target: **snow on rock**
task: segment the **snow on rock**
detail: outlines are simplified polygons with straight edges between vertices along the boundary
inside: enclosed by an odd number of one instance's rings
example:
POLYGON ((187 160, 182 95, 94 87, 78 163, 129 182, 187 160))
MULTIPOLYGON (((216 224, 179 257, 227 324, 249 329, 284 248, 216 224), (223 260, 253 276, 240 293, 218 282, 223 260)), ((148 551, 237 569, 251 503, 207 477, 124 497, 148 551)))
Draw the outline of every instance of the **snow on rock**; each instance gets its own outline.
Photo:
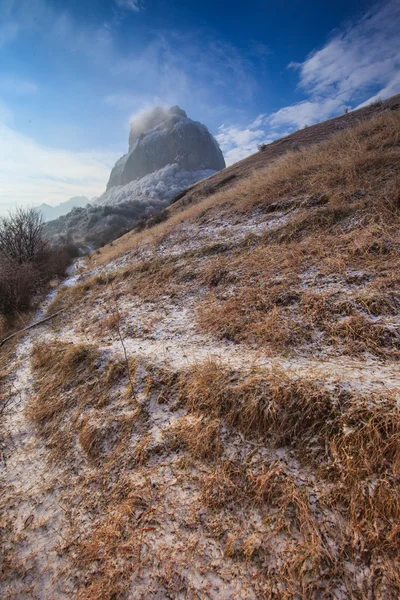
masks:
POLYGON ((96 204, 101 205, 115 205, 134 200, 141 203, 148 203, 152 200, 163 201, 167 205, 172 198, 180 192, 198 181, 209 177, 215 173, 215 170, 207 169, 200 169, 192 171, 181 170, 178 163, 174 163, 166 166, 148 175, 124 185, 115 186, 109 189, 101 196, 97 199, 96 204))

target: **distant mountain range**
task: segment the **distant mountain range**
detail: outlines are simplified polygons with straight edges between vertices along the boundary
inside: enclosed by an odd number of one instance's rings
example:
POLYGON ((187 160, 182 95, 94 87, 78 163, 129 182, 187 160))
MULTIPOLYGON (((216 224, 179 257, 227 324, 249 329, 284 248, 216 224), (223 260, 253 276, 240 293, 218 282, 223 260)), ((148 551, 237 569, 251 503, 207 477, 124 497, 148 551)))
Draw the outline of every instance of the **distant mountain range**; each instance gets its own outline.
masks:
POLYGON ((77 196, 55 206, 51 206, 45 203, 43 203, 37 207, 42 214, 45 221, 50 221, 58 218, 66 214, 71 210, 76 207, 84 207, 89 203, 89 199, 84 196, 77 196))

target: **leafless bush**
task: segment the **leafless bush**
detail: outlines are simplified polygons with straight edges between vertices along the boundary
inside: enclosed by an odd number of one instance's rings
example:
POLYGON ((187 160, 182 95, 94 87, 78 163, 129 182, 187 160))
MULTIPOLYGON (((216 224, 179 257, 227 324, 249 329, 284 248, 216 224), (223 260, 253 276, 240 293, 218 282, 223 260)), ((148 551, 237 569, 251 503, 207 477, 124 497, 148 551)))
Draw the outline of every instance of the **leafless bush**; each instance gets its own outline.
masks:
POLYGON ((19 264, 15 261, 6 260, 3 258, 0 262, 0 312, 4 315, 9 315, 17 311, 29 309, 31 299, 36 289, 39 275, 34 265, 30 263, 19 264))
POLYGON ((76 254, 76 248, 69 244, 57 247, 50 246, 44 234, 44 222, 41 214, 34 209, 17 208, 7 216, 0 219, 0 313, 7 316, 29 308, 33 296, 54 276, 60 277, 64 275, 68 265, 76 254))
POLYGON ((152 212, 146 216, 141 217, 136 224, 133 229, 138 232, 139 232, 152 227, 168 219, 168 211, 166 209, 156 212, 152 212))
POLYGON ((0 252, 6 260, 18 263, 19 265, 30 262, 37 262, 41 260, 47 248, 47 243, 44 236, 44 222, 41 213, 33 209, 18 208, 8 214, 9 215, 0 219, 0 252))
POLYGON ((79 254, 76 247, 71 244, 67 246, 58 246, 50 248, 49 249, 41 265, 41 272, 44 279, 48 280, 54 277, 62 277, 66 274, 67 268, 71 263, 79 254))

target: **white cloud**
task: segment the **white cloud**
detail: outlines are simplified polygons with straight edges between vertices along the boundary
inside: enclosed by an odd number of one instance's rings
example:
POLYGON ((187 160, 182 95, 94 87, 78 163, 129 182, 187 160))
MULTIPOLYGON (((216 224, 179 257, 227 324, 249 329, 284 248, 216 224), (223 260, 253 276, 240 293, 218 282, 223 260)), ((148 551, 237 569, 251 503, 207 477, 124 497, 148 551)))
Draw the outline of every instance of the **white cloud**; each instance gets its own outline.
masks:
POLYGON ((291 62, 289 67, 299 71, 299 80, 298 88, 309 97, 293 105, 284 107, 268 115, 261 115, 248 127, 222 126, 218 139, 228 161, 238 160, 255 151, 258 142, 284 136, 292 130, 316 123, 341 113, 346 108, 353 108, 365 105, 379 98, 383 99, 400 92, 400 37, 399 33, 400 13, 400 1, 390 0, 383 4, 378 4, 364 15, 358 22, 353 23, 332 38, 322 49, 315 51, 302 63, 291 62))
POLYGON ((384 99, 396 94, 400 92, 400 70, 395 78, 393 78, 384 88, 380 89, 377 93, 360 104, 355 108, 360 108, 376 101, 384 99))
POLYGON ((236 126, 221 125, 216 138, 224 154, 227 165, 234 163, 257 151, 257 147, 259 143, 272 141, 272 139, 266 139, 265 130, 253 128, 262 121, 262 114, 257 119, 246 128, 242 129, 236 126))
POLYGON ((250 61, 242 56, 241 52, 231 44, 219 41, 201 31, 184 34, 173 31, 165 31, 155 35, 154 39, 139 52, 116 60, 113 69, 114 75, 135 82, 135 94, 144 95, 147 91, 147 101, 142 104, 152 103, 153 98, 156 94, 164 104, 178 104, 186 108, 191 105, 202 106, 207 110, 216 105, 221 106, 223 102, 229 103, 232 97, 241 99, 244 104, 250 100, 256 88, 256 84, 250 61))
POLYGON ((336 98, 317 101, 304 101, 292 106, 285 107, 272 114, 264 119, 264 123, 275 129, 284 126, 290 126, 295 128, 299 128, 316 123, 329 118, 334 113, 342 111, 345 107, 341 100, 336 98))
POLYGON ((400 91, 400 86, 391 84, 397 79, 400 66, 400 37, 399 33, 400 7, 398 0, 391 0, 383 5, 379 4, 366 13, 364 17, 333 38, 327 45, 312 54, 300 66, 300 87, 313 97, 335 98, 344 102, 356 101, 375 87, 387 88, 389 92, 400 91))
POLYGON ((141 0, 115 0, 116 3, 119 8, 126 10, 137 12, 141 10, 142 9, 142 5, 140 1, 141 0))
POLYGON ((36 83, 28 80, 24 80, 17 77, 0 77, 0 88, 3 92, 7 92, 19 96, 26 96, 34 94, 38 91, 38 87, 36 83))
POLYGON ((379 4, 369 11, 357 22, 352 24, 335 36, 321 49, 314 52, 302 63, 292 63, 288 66, 298 69, 300 77, 299 88, 308 94, 309 100, 279 110, 270 117, 269 124, 274 127, 283 124, 289 124, 299 127, 321 121, 341 112, 347 106, 365 105, 379 97, 386 98, 400 91, 400 37, 398 27, 400 20, 400 3, 396 0, 391 0, 384 4, 379 4))
POLYGON ((89 197, 101 194, 104 190, 111 168, 117 157, 115 154, 96 151, 69 152, 62 149, 46 147, 37 143, 32 139, 19 133, 8 125, 0 124, 0 205, 9 207, 17 204, 24 205, 35 205, 44 202, 51 204, 56 204, 76 195, 85 195, 89 197))

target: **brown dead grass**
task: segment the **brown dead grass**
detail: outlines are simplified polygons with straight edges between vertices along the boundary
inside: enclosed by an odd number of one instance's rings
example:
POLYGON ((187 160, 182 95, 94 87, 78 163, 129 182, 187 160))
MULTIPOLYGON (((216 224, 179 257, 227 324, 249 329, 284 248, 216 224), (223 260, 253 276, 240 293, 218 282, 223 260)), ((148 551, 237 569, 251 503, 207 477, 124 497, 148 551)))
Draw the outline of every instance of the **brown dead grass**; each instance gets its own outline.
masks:
POLYGON ((156 244, 185 221, 192 221, 216 207, 221 215, 239 211, 247 212, 259 205, 267 210, 276 210, 276 205, 287 199, 299 198, 300 204, 305 199, 318 207, 313 213, 303 211, 291 228, 292 237, 302 231, 327 228, 354 213, 356 208, 365 207, 371 213, 377 211, 380 217, 385 213, 389 215, 398 210, 400 179, 398 169, 400 154, 399 148, 400 116, 397 111, 388 111, 372 119, 361 122, 348 130, 337 133, 316 146, 307 147, 297 152, 289 152, 264 169, 260 169, 226 190, 207 196, 197 204, 171 216, 168 220, 147 231, 136 234, 126 234, 111 247, 107 246, 101 250, 99 255, 91 259, 99 265, 106 264, 125 253, 146 244, 156 244))
MULTIPOLYGON (((291 380, 278 370, 270 375, 257 375, 236 381, 231 373, 212 363, 206 363, 188 372, 182 384, 188 408, 198 414, 215 415, 246 434, 266 436, 272 445, 293 447, 302 461, 320 466, 329 479, 335 481, 337 497, 349 506, 351 526, 363 535, 364 543, 373 548, 379 546, 389 553, 398 554, 398 522, 400 515, 398 472, 400 465, 400 414, 395 396, 364 396, 338 390, 334 392, 311 380, 291 380)), ((239 502, 243 498, 236 480, 220 473, 217 478, 228 495, 238 487, 239 502)), ((260 498, 260 489, 268 490, 269 474, 255 480, 255 497, 260 498)), ((207 495, 215 482, 213 478, 204 484, 207 495)), ((215 491, 218 499, 222 492, 215 491)), ((217 499, 216 504, 223 502, 217 499)))
POLYGON ((282 372, 236 379, 235 375, 207 362, 187 374, 183 384, 188 408, 197 414, 216 415, 248 436, 262 436, 269 445, 293 448, 303 463, 313 466, 310 487, 302 488, 280 463, 272 463, 258 473, 251 468, 223 460, 203 479, 202 496, 205 505, 217 510, 231 510, 253 503, 261 507, 266 504, 271 507, 267 521, 275 532, 282 531, 288 539, 297 540, 295 546, 291 546, 280 569, 267 575, 274 581, 277 576, 285 584, 276 597, 290 598, 297 593, 309 598, 322 591, 319 587, 326 576, 333 581, 337 577, 346 584, 350 597, 358 597, 357 586, 343 571, 343 560, 357 560, 360 552, 386 564, 391 576, 380 581, 378 597, 398 593, 400 582, 394 573, 400 550, 398 528, 400 514, 398 469, 400 464, 400 414, 395 396, 367 396, 329 389, 311 380, 290 380, 282 372), (340 507, 347 507, 336 533, 341 541, 338 546, 327 547, 326 532, 317 516, 322 511, 341 511, 340 507), (311 506, 308 495, 314 488, 316 471, 320 487, 325 480, 326 491, 320 500, 321 507, 311 506))
MULTIPOLYGON (((72 450, 77 431, 79 435, 79 442, 91 460, 100 459, 104 453, 104 443, 108 439, 113 446, 122 439, 126 428, 126 420, 123 416, 114 422, 114 436, 110 435, 111 424, 101 411, 110 403, 112 397, 111 388, 118 380, 127 382, 126 365, 119 361, 110 361, 101 367, 101 357, 94 346, 56 343, 47 346, 39 345, 33 349, 33 367, 36 373, 37 381, 36 394, 30 399, 26 408, 27 417, 35 423, 55 458, 61 461, 67 457, 72 450)), ((129 401, 128 393, 125 400, 129 401)))
MULTIPOLYGON (((389 112, 330 138, 321 145, 283 156, 271 166, 225 191, 207 197, 204 202, 190 207, 150 231, 128 239, 136 239, 139 248, 153 247, 174 232, 184 232, 187 224, 212 223, 214 218, 245 221, 247 215, 256 208, 270 214, 283 209, 288 218, 278 227, 244 240, 231 239, 172 256, 158 256, 143 260, 139 253, 133 263, 107 275, 97 275, 57 297, 50 310, 85 303, 89 306, 112 285, 121 297, 135 296, 148 301, 159 301, 164 295, 172 300, 190 295, 197 298, 197 321, 203 330, 220 338, 262 347, 272 353, 312 353, 316 350, 332 354, 371 354, 384 359, 399 359, 400 333, 397 325, 389 324, 381 317, 397 315, 400 301, 397 291, 400 262, 399 160, 400 114, 389 112), (150 242, 144 235, 156 236, 150 242)), ((111 258, 104 249, 103 261, 111 258)))
POLYGON ((86 586, 81 588, 77 597, 81 600, 105 600, 125 596, 132 577, 139 572, 141 565, 141 550, 143 542, 143 532, 151 527, 154 512, 151 507, 152 497, 152 490, 148 481, 135 485, 128 480, 123 480, 113 488, 109 498, 115 498, 116 504, 110 504, 102 521, 97 524, 89 537, 80 544, 77 556, 77 562, 90 570, 94 569, 93 574, 86 586), (118 555, 118 562, 114 559, 118 555))
POLYGON ((185 415, 179 419, 173 426, 168 429, 167 436, 170 441, 171 447, 176 448, 182 446, 189 451, 194 458, 202 460, 210 459, 213 460, 217 459, 222 453, 222 446, 220 438, 220 431, 221 423, 219 419, 208 419, 204 417, 199 417, 191 415, 185 415))
POLYGON ((78 436, 79 443, 88 458, 93 461, 104 460, 106 453, 104 446, 104 442, 110 437, 110 425, 105 419, 105 422, 99 420, 95 410, 88 410, 77 424, 78 436))
POLYGON ((286 155, 277 161, 268 169, 256 172, 252 178, 240 184, 235 190, 242 198, 239 206, 247 210, 257 204, 264 204, 284 198, 312 196, 320 201, 325 201, 326 205, 318 210, 313 226, 318 222, 323 225, 331 220, 337 221, 338 216, 334 211, 344 211, 360 198, 362 204, 367 205, 370 210, 388 208, 390 212, 397 207, 400 180, 396 167, 399 160, 399 140, 400 116, 395 113, 387 113, 373 120, 361 123, 351 129, 335 135, 318 145, 298 152, 286 155))
POLYGON ((38 380, 38 394, 27 409, 45 439, 64 452, 58 459, 73 468, 76 448, 80 448, 91 470, 80 476, 74 492, 80 499, 73 511, 89 511, 94 520, 82 536, 78 516, 72 511, 74 549, 71 557, 79 570, 79 598, 93 600, 123 597, 153 562, 152 543, 166 513, 162 505, 166 488, 155 482, 164 468, 177 478, 166 485, 199 487, 199 501, 207 515, 196 525, 220 542, 226 556, 236 564, 251 565, 258 571, 258 584, 266 597, 288 600, 294 597, 317 598, 342 585, 349 597, 360 598, 375 583, 361 582, 346 569, 346 564, 370 565, 374 570, 385 564, 385 574, 377 577, 377 598, 395 597, 400 588, 396 566, 399 556, 399 523, 400 413, 394 396, 365 396, 308 379, 290 379, 281 371, 241 373, 208 361, 179 373, 147 365, 145 373, 132 364, 136 386, 140 378, 143 397, 187 412, 164 431, 162 447, 154 449, 154 440, 147 427, 137 428, 147 410, 143 407, 132 415, 125 412, 128 405, 118 400, 118 412, 113 411, 110 403, 97 405, 101 387, 111 392, 109 386, 127 379, 121 364, 99 366, 97 353, 90 347, 59 346, 35 349, 34 367, 38 380), (283 448, 304 465, 293 470, 276 458, 273 448, 283 448), (265 533, 261 537, 245 528, 253 512, 259 510, 265 533), (63 442, 66 419, 70 425, 68 445, 63 442), (136 445, 127 443, 134 432, 141 432, 136 445), (274 456, 270 461, 262 454, 254 459, 263 448, 274 456), (236 455, 232 442, 241 438, 236 455), (105 439, 112 449, 104 453, 105 439), (110 424, 116 425, 115 442, 110 424), (162 453, 154 462, 154 452, 162 453), (118 416, 125 406, 123 418, 118 416))
POLYGON ((181 378, 182 394, 189 410, 200 415, 204 414, 217 418, 224 418, 230 426, 237 428, 246 435, 268 435, 275 446, 286 445, 296 445, 300 448, 308 440, 319 441, 323 447, 329 434, 335 433, 338 426, 336 419, 339 409, 335 404, 341 401, 341 395, 335 398, 317 382, 290 379, 278 370, 270 374, 256 373, 243 379, 238 377, 237 373, 228 370, 214 361, 208 361, 192 368, 181 378))
POLYGON ((355 230, 313 236, 294 242, 271 243, 233 254, 229 266, 225 261, 219 266, 217 260, 208 265, 207 281, 218 281, 218 272, 222 272, 221 283, 212 286, 208 296, 199 306, 197 313, 200 326, 219 337, 269 347, 273 352, 292 351, 298 348, 307 353, 318 342, 342 352, 356 354, 367 351, 380 356, 399 358, 400 336, 398 331, 386 326, 384 321, 377 323, 372 317, 397 314, 399 303, 396 275, 400 266, 398 226, 387 226, 380 234, 372 224, 363 232, 355 230), (371 251, 372 242, 381 243, 384 236, 388 246, 385 253, 371 251))
MULTIPOLYGON (((296 598, 399 598, 399 528, 400 415, 395 395, 355 392, 322 382, 315 377, 293 379, 281 371, 240 373, 209 360, 180 372, 128 363, 141 404, 127 392, 127 365, 118 361, 104 362, 94 347, 57 344, 35 349, 36 394, 26 412, 67 472, 87 468, 76 486, 80 509, 93 516, 90 526, 71 517, 75 542, 73 558, 78 569, 79 597, 86 600, 123 598, 152 561, 158 535, 168 514, 177 518, 176 544, 190 531, 187 552, 195 553, 201 536, 210 536, 222 554, 242 569, 252 567, 258 597, 285 600, 296 598), (166 508, 167 487, 189 489, 195 510, 202 506, 202 517, 179 522, 179 500, 166 508), (149 401, 184 413, 155 440, 150 426, 149 401), (248 524, 257 513, 263 534, 257 536, 248 524)), ((284 156, 266 169, 220 193, 214 194, 149 231, 127 236, 89 260, 102 264, 137 246, 154 245, 189 222, 206 222, 217 215, 243 221, 255 208, 269 214, 282 209, 291 217, 277 228, 239 244, 230 241, 176 256, 139 260, 109 275, 98 275, 59 295, 52 308, 91 307, 100 297, 136 295, 145 300, 159 300, 161 296, 186 298, 189 292, 198 297, 197 315, 201 328, 219 337, 257 346, 271 352, 310 352, 371 353, 385 361, 398 358, 400 347, 396 328, 384 319, 397 317, 399 305, 399 177, 398 173, 400 116, 388 113, 334 137, 317 147, 284 156)), ((170 586, 174 575, 189 598, 182 572, 186 568, 165 557, 152 581, 170 586)), ((119 326, 110 310, 107 327, 119 326)))

